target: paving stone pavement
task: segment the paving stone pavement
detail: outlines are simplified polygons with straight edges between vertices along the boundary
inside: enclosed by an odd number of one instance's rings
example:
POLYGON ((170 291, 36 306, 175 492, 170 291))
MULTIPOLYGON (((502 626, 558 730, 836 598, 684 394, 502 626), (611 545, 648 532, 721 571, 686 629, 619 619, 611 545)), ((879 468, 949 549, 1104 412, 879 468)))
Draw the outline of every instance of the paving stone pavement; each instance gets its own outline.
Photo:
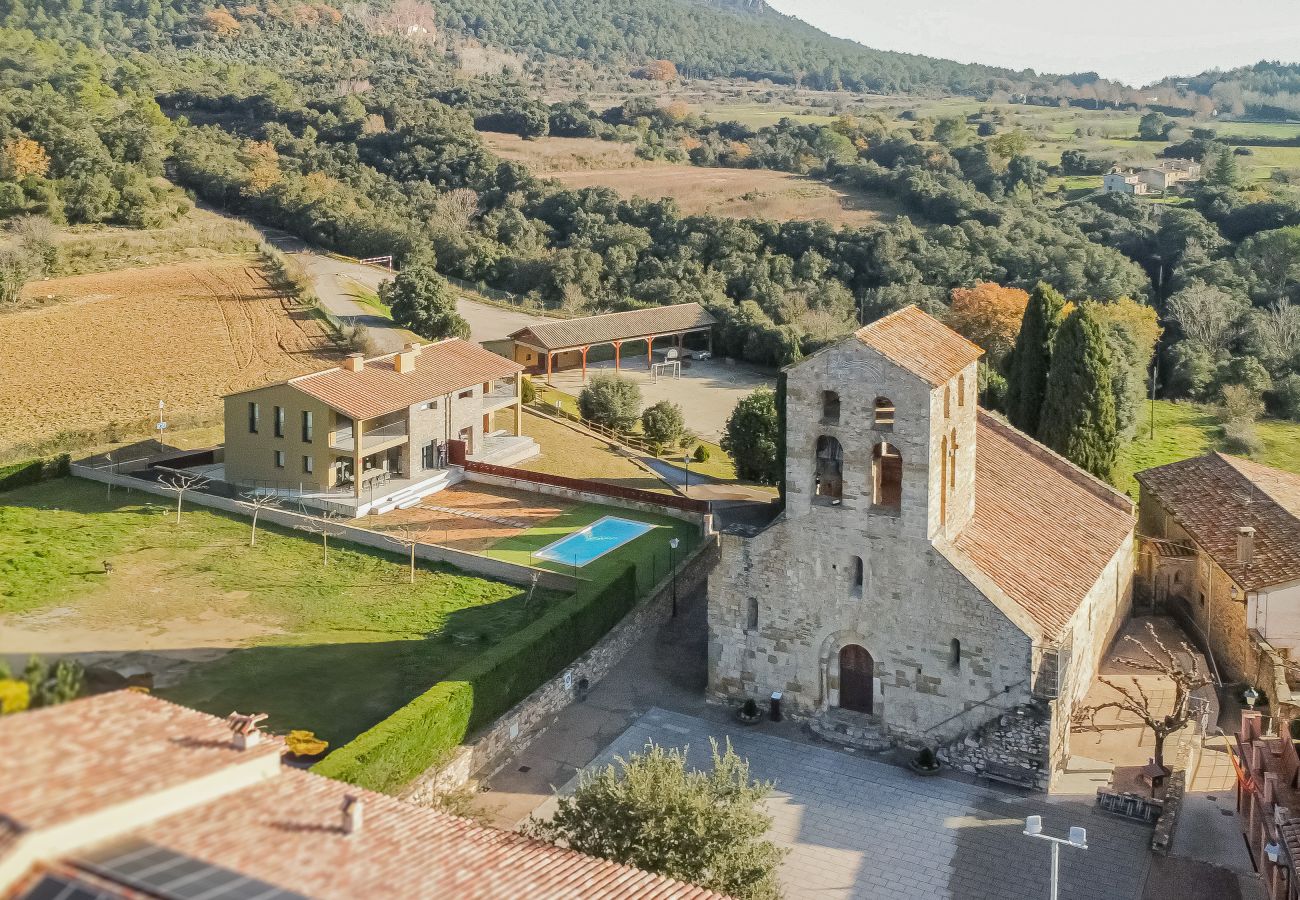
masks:
MULTIPOLYGON (((921 777, 890 765, 653 707, 593 760, 590 767, 603 767, 653 741, 663 746, 689 747, 689 761, 699 767, 709 762, 709 738, 730 739, 736 752, 749 760, 753 777, 775 782, 774 796, 767 802, 773 819, 771 839, 791 849, 780 873, 787 898, 867 898, 885 900, 1041 900, 1049 895, 1050 846, 1022 835, 1025 815, 1042 814, 1046 832, 1063 836, 1073 824, 1088 828, 1089 850, 1061 849, 1061 900, 1134 900, 1141 897, 1149 866, 1149 830, 1095 812, 1087 804, 1018 795, 942 777, 921 777)), ((553 798, 536 811, 544 819, 554 807, 553 798)), ((560 792, 572 791, 576 778, 560 792)))

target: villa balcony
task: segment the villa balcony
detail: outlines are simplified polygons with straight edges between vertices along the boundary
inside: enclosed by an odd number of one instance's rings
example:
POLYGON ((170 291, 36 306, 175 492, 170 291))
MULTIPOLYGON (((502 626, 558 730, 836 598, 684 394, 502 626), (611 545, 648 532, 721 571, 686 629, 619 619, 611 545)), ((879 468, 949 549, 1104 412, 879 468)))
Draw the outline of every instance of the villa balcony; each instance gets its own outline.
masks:
POLYGON ((492 385, 491 389, 483 394, 481 400, 483 413, 488 413, 515 403, 518 397, 515 379, 511 378, 501 380, 492 385))
MULTIPOLYGON (((361 452, 368 454, 401 444, 407 440, 408 430, 407 422, 403 419, 365 430, 361 436, 361 452)), ((357 451, 354 429, 349 427, 337 430, 330 435, 329 449, 351 453, 357 451)))

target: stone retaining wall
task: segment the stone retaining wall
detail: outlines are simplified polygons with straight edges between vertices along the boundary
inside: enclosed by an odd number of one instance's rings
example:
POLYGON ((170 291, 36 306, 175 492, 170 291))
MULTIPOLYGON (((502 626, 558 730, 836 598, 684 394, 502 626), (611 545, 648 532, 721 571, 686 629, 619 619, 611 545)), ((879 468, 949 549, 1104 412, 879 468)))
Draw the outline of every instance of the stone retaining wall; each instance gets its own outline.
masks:
POLYGON ((1039 790, 1047 790, 1051 773, 1048 751, 1051 727, 1050 712, 1035 706, 1028 705, 1015 708, 969 733, 957 741, 939 750, 937 756, 943 763, 971 774, 978 774, 990 763, 1019 768, 1033 774, 1039 790))
MULTIPOLYGON (((449 761, 426 772, 405 789, 401 797, 414 803, 425 803, 438 794, 465 786, 478 778, 488 778, 510 759, 525 749, 556 721, 558 714, 578 699, 580 680, 586 679, 588 689, 594 688, 647 633, 667 620, 671 612, 672 575, 661 580, 649 594, 594 646, 559 674, 544 684, 454 753, 449 761)), ((718 558, 717 537, 703 541, 690 556, 678 565, 676 574, 678 591, 685 594, 704 585, 718 558)))

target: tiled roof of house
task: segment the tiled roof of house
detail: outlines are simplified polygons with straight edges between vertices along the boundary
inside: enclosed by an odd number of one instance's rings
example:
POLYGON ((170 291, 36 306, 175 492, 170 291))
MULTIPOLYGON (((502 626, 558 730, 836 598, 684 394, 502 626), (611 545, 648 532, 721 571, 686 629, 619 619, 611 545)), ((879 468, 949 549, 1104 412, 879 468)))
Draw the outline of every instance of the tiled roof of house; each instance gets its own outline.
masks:
POLYGON ((42 864, 86 872, 100 883, 125 884, 122 896, 137 896, 131 874, 103 862, 126 855, 121 850, 178 855, 189 871, 212 866, 216 877, 241 877, 318 900, 353 900, 360 897, 481 898, 712 900, 721 894, 402 801, 280 764, 281 743, 271 738, 248 750, 235 750, 225 721, 145 695, 123 691, 6 717, 0 737, 0 822, 8 825, 9 842, 0 839, 0 858, 25 832, 59 826, 76 817, 104 813, 123 801, 133 804, 129 815, 98 815, 94 835, 48 832, 30 871, 39 876, 42 864), (361 800, 360 824, 349 832, 344 826, 343 803, 349 797, 361 800), (264 769, 257 778, 239 777, 238 762, 255 761, 264 769))
POLYGON ((1058 636, 1133 531, 1134 523, 1131 501, 982 409, 977 424, 975 514, 952 544, 1029 616, 1048 641, 1058 636))
POLYGON ((400 373, 395 370, 396 353, 368 359, 361 371, 355 372, 339 367, 290 379, 289 384, 354 419, 369 419, 523 371, 521 366, 470 341, 455 338, 421 346, 412 372, 400 373))
POLYGON ((1150 492, 1189 535, 1243 589, 1251 592, 1300 580, 1300 475, 1224 454, 1214 453, 1145 470, 1136 476, 1144 492, 1150 492), (1248 567, 1237 564, 1237 528, 1247 526, 1255 528, 1253 561, 1248 567))
POLYGON ((510 334, 512 340, 553 351, 619 340, 630 340, 708 327, 717 321, 699 303, 686 303, 549 322, 528 327, 510 334))
POLYGON ((855 336, 865 344, 875 349, 899 366, 934 386, 945 384, 983 354, 982 349, 915 306, 908 306, 859 329, 855 336))

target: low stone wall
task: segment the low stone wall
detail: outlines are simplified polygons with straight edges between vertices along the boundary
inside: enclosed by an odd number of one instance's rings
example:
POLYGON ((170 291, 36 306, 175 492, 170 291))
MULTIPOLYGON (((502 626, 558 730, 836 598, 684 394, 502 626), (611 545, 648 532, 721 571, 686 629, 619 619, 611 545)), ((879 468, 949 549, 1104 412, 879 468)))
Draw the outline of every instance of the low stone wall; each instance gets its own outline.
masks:
POLYGON ((1300 698, 1294 697, 1287 675, 1287 663, 1282 654, 1262 637, 1257 630, 1252 629, 1249 633, 1250 642, 1256 656, 1253 684, 1268 697, 1270 714, 1280 720, 1288 720, 1300 714, 1300 698))
MULTIPOLYGON (((426 803, 437 794, 460 788, 478 778, 490 777, 510 758, 522 751, 554 723, 558 714, 578 698, 580 681, 586 679, 588 689, 594 688, 650 630, 666 621, 671 613, 672 575, 661 580, 649 594, 594 646, 571 664, 566 670, 544 684, 454 753, 449 761, 417 778, 402 794, 402 798, 415 803, 426 803)), ((676 575, 678 592, 687 593, 703 585, 718 559, 718 538, 712 537, 702 542, 688 558, 678 565, 676 575)))
MULTIPOLYGON (((567 574, 516 564, 439 545, 421 543, 416 545, 415 554, 418 559, 447 563, 469 573, 526 586, 530 585, 535 574, 539 587, 571 593, 585 582, 567 574)), ((154 481, 73 463, 70 473, 77 477, 137 490, 167 498, 175 503, 175 492, 154 481)), ((403 557, 411 552, 409 548, 388 535, 335 521, 331 523, 330 537, 390 552, 403 557)), ((193 504, 220 510, 247 518, 251 516, 250 510, 238 501, 196 491, 186 491, 184 505, 193 504)), ((304 529, 312 523, 313 518, 287 509, 262 509, 258 516, 259 522, 269 522, 293 529, 304 529)))
POLYGON ((1185 793, 1186 771, 1176 771, 1167 779, 1163 801, 1163 809, 1154 826, 1151 849, 1156 852, 1167 853, 1170 847, 1185 793))
POLYGON ((979 774, 989 763, 1021 769, 1032 774, 1039 790, 1047 790, 1051 773, 1049 762, 1049 745, 1051 726, 1050 714, 1046 710, 1033 706, 1020 706, 999 716, 937 752, 937 756, 943 763, 971 774, 979 774))
POLYGON ((680 509, 666 504, 636 500, 604 493, 598 493, 530 479, 525 476, 505 476, 466 468, 465 480, 558 497, 579 502, 601 504, 674 517, 697 524, 705 535, 712 533, 712 514, 680 509))

